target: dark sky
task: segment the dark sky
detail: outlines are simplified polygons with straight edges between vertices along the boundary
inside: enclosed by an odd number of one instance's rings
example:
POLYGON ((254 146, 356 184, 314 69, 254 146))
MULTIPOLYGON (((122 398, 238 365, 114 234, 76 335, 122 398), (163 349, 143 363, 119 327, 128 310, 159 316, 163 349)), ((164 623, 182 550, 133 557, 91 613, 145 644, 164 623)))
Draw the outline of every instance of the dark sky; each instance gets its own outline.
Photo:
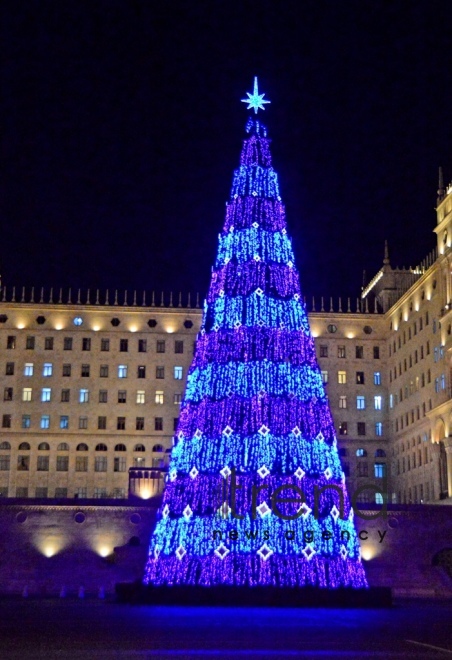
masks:
POLYGON ((72 0, 2 1, 0 11, 1 103, 0 270, 6 285, 200 291, 204 296, 235 168, 238 162, 247 115, 246 106, 240 102, 258 74, 261 90, 272 103, 263 114, 273 141, 273 154, 305 294, 357 295, 364 267, 371 277, 381 265, 384 239, 388 237, 393 265, 416 265, 433 246, 438 165, 443 165, 447 179, 452 178, 451 5, 445 1, 280 1, 72 0))

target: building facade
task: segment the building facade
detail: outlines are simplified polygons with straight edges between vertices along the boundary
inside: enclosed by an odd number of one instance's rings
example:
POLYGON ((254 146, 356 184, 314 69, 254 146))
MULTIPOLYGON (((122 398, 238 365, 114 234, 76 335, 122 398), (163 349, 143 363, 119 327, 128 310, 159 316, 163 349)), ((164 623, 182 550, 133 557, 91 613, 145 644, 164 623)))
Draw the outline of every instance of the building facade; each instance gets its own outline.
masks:
MULTIPOLYGON (((128 497, 130 468, 160 468, 167 465, 202 312, 198 304, 167 301, 151 302, 123 299, 96 296, 92 303, 89 292, 72 303, 70 290, 66 296, 31 292, 3 287, 0 311, 0 497, 93 498, 128 497)), ((429 502, 452 497, 452 188, 439 187, 437 213, 437 249, 415 269, 392 269, 386 247, 382 268, 362 291, 360 300, 312 301, 309 320, 337 432, 340 453, 351 494, 373 482, 393 503, 429 502)), ((370 491, 360 494, 359 501, 381 500, 383 494, 370 491)), ((142 489, 142 497, 153 493, 142 489)))

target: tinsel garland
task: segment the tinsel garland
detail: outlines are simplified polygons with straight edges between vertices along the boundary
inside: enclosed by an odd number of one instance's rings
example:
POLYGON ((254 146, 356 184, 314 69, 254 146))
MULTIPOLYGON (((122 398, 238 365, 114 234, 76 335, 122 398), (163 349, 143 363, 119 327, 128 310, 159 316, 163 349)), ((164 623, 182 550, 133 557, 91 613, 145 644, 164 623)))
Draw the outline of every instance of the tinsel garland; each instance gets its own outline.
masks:
POLYGON ((342 474, 336 446, 313 440, 308 440, 293 433, 284 436, 271 434, 264 436, 257 432, 253 435, 245 435, 241 432, 229 434, 222 434, 212 437, 197 430, 195 435, 183 436, 184 426, 180 426, 176 445, 173 449, 170 468, 187 473, 195 466, 201 471, 213 471, 218 472, 226 466, 246 469, 255 472, 264 465, 273 473, 292 474, 300 467, 309 475, 321 475, 327 467, 331 468, 334 478, 340 478, 342 474))
POLYGON ((244 264, 251 260, 282 264, 294 263, 294 254, 290 240, 284 232, 272 232, 264 230, 260 228, 253 228, 234 231, 232 228, 227 234, 219 235, 219 240, 216 263, 216 267, 218 268, 232 260, 238 264, 244 264))
POLYGON ((266 199, 252 196, 250 197, 238 197, 227 203, 225 222, 223 228, 223 232, 228 232, 232 227, 236 230, 252 227, 255 224, 263 229, 271 231, 279 231, 286 229, 285 208, 282 202, 276 199, 266 199))
POLYGON ((249 328, 244 325, 237 329, 205 333, 197 338, 194 366, 201 368, 212 361, 221 364, 233 361, 243 362, 258 361, 266 359, 275 362, 288 362, 294 366, 307 365, 313 368, 317 367, 315 346, 312 338, 299 332, 283 330, 276 328, 249 328))
POLYGON ((242 325, 252 327, 285 328, 290 331, 298 330, 309 336, 310 332, 307 318, 302 301, 295 297, 289 300, 276 300, 255 292, 249 296, 219 297, 209 304, 205 301, 201 332, 223 328, 238 328, 242 325))
MULTIPOLYGON (((269 433, 263 441, 269 444, 269 452, 273 453, 271 446, 274 437, 276 443, 283 436, 293 434, 295 442, 303 438, 312 439, 322 432, 326 442, 333 442, 335 431, 327 401, 309 401, 305 403, 295 398, 281 398, 269 396, 265 394, 248 399, 233 395, 222 401, 209 401, 205 399, 197 403, 184 402, 180 412, 178 432, 187 438, 194 436, 198 431, 213 439, 221 437, 226 427, 231 425, 233 433, 245 438, 257 434, 263 425, 269 427, 269 433)), ((290 449, 285 443, 281 449, 290 449)))
POLYGON ((300 287, 298 273, 294 267, 290 267, 285 264, 270 264, 252 259, 247 263, 238 263, 230 261, 219 269, 212 272, 211 281, 206 301, 211 302, 220 295, 239 296, 237 295, 247 296, 259 289, 266 295, 276 298, 288 299, 298 294, 300 287))

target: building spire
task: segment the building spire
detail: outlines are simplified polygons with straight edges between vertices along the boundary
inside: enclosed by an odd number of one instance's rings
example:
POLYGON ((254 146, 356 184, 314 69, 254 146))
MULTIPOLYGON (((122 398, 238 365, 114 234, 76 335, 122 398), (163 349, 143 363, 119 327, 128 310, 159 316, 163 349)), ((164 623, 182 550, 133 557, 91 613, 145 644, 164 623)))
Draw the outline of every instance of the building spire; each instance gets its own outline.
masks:
POLYGON ((389 241, 385 240, 384 251, 384 255, 383 264, 386 265, 390 265, 389 254, 388 246, 388 242, 389 241))
POLYGON ((443 171, 442 167, 439 167, 439 178, 438 182, 437 199, 437 204, 440 204, 443 199, 444 199, 445 195, 445 193, 443 171))

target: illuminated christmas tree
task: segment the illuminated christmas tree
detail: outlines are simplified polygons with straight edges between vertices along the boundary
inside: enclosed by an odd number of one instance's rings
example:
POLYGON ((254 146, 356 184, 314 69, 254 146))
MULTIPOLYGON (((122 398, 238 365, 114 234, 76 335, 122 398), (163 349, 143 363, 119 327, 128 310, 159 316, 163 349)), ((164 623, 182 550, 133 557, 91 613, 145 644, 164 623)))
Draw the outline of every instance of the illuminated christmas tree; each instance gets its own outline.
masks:
MULTIPOLYGON (((151 539, 144 583, 158 585, 271 585, 277 586, 362 587, 367 586, 337 447, 335 432, 311 335, 280 194, 277 174, 272 166, 266 128, 255 117, 249 117, 239 167, 235 172, 223 230, 219 237, 218 251, 188 380, 157 525, 151 539)), ((253 94, 248 94, 248 108, 256 112, 268 102, 259 93, 255 78, 253 94)))

